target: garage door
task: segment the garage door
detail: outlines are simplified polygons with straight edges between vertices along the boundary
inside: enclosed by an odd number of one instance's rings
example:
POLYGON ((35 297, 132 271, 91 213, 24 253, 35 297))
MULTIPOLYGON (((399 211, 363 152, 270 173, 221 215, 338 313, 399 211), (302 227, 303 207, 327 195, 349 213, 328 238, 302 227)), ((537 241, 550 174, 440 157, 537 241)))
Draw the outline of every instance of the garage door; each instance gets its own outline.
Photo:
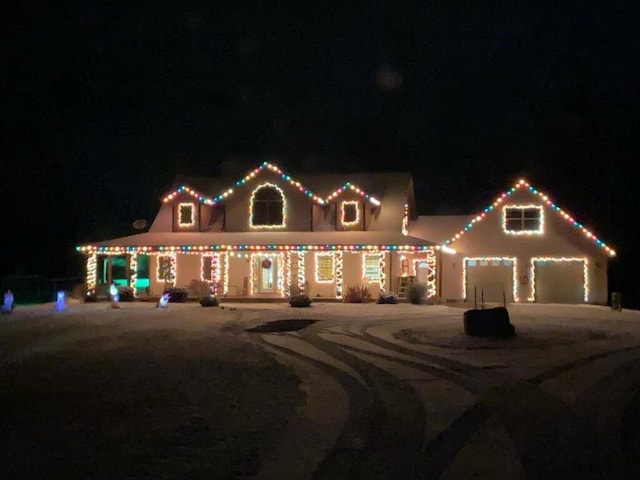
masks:
POLYGON ((466 291, 466 298, 470 301, 474 302, 474 295, 476 295, 477 301, 492 302, 497 302, 502 303, 504 297, 509 302, 513 302, 514 296, 513 287, 514 259, 488 259, 476 258, 474 259, 465 259, 466 291))
POLYGON ((584 260, 567 261, 551 260, 548 259, 543 261, 538 260, 534 260, 535 286, 535 301, 541 303, 561 303, 576 304, 585 302, 584 277, 584 260))

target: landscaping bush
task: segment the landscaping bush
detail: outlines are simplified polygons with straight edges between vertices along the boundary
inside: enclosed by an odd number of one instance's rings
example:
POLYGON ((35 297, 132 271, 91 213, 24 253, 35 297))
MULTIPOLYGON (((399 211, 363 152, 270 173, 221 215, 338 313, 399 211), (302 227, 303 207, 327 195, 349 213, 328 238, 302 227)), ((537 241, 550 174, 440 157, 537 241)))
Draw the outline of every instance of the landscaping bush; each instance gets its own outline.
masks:
POLYGON ((163 293, 169 293, 169 302, 176 303, 183 303, 187 301, 188 295, 188 290, 184 288, 173 287, 166 289, 163 293))
POLYGON ((199 302, 201 306, 206 307, 215 307, 219 305, 219 301, 218 300, 215 296, 212 295, 209 295, 201 297, 200 302, 199 302))
POLYGON ((119 301, 124 302, 131 302, 135 300, 133 288, 126 286, 119 286, 118 289, 119 301))
POLYGON ((410 303, 415 304, 421 304, 427 289, 425 283, 415 282, 409 284, 407 291, 407 297, 410 303))
POLYGON ((290 297, 298 296, 299 295, 303 294, 303 289, 301 288, 297 285, 291 285, 289 289, 289 293, 290 297))
POLYGON ((190 283, 188 288, 189 296, 192 297, 204 297, 209 296, 212 292, 211 286, 210 286, 209 282, 196 279, 192 279, 190 283))
POLYGON ((397 304, 398 302, 397 296, 393 293, 381 293, 376 301, 377 304, 397 304))
POLYGON ((83 300, 86 303, 92 303, 97 302, 97 295, 95 290, 85 292, 83 300))
POLYGON ((291 296, 289 303, 291 307, 309 307, 312 302, 311 298, 307 295, 303 294, 300 294, 291 296))
POLYGON ((367 286, 359 284, 361 285, 348 286, 346 292, 343 298, 344 303, 366 303, 372 301, 372 297, 369 291, 367 286))

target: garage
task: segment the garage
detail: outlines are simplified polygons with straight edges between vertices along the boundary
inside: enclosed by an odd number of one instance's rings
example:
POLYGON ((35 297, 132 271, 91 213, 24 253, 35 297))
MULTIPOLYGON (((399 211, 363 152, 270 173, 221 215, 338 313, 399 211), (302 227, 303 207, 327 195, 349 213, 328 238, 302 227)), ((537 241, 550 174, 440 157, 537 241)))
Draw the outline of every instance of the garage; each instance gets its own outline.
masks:
POLYGON ((514 302, 513 280, 514 276, 515 258, 466 258, 464 266, 465 280, 465 292, 467 300, 473 302, 475 293, 478 302, 493 302, 502 303, 504 298, 508 302, 514 302))
POLYGON ((534 273, 534 297, 536 302, 541 303, 553 303, 576 304, 583 303, 588 300, 585 297, 585 264, 586 260, 582 259, 545 258, 545 259, 533 259, 534 273))

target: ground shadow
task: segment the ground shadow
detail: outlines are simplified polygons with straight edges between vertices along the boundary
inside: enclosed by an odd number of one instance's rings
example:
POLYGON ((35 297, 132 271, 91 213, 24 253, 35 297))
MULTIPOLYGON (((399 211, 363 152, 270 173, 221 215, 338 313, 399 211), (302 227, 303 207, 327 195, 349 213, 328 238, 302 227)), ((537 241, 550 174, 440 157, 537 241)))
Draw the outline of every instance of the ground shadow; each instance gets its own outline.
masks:
POLYGON ((316 322, 316 320, 306 319, 283 319, 265 323, 252 328, 246 329, 247 332, 254 333, 261 333, 282 332, 295 331, 303 329, 316 322))

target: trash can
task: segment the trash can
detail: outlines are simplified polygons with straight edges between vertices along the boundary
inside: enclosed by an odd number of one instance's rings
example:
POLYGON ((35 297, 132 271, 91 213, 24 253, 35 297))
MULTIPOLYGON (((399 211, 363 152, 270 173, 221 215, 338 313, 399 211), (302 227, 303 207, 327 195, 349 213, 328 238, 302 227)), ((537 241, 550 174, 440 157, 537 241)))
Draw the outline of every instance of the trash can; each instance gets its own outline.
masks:
POLYGON ((616 311, 620 311, 622 310, 621 299, 621 293, 619 292, 613 292, 611 296, 611 308, 616 311))

